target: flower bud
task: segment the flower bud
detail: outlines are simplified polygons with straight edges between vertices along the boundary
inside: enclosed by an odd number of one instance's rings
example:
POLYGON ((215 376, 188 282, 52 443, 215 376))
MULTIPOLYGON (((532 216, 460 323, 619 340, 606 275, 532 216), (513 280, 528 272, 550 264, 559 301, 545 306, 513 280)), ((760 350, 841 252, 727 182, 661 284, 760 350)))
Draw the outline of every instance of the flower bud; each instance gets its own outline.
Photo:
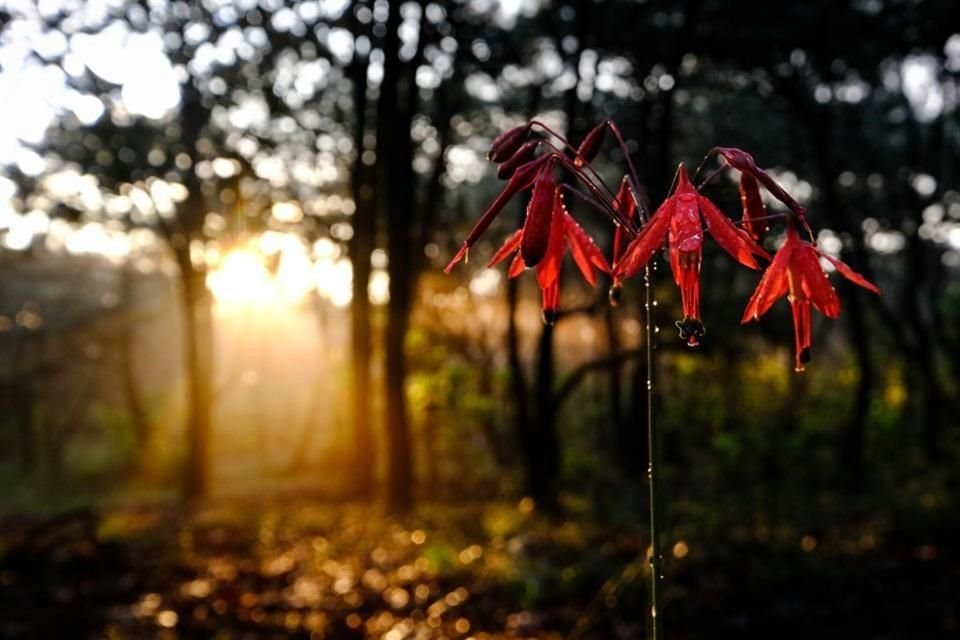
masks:
POLYGON ((603 143, 606 130, 606 121, 592 128, 577 149, 578 153, 574 160, 575 167, 581 167, 590 162, 596 157, 603 143))
POLYGON ((530 126, 528 123, 511 128, 499 136, 492 143, 488 155, 488 159, 496 163, 502 162, 510 157, 520 148, 529 132, 530 126))
POLYGON ((497 176, 501 179, 507 179, 511 177, 518 168, 530 161, 534 158, 534 154, 539 144, 539 140, 532 140, 525 143, 498 167, 497 176))

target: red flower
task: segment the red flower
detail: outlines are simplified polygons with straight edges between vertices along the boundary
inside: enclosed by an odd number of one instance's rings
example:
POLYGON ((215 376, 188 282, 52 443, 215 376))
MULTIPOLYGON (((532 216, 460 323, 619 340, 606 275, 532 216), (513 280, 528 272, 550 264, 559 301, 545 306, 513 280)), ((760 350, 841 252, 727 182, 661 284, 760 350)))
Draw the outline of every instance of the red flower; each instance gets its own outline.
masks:
MULTIPOLYGON (((546 250, 542 258, 536 265, 537 281, 542 293, 542 306, 544 321, 552 324, 559 306, 559 290, 561 266, 565 251, 568 247, 575 262, 586 281, 592 285, 596 284, 595 268, 608 274, 610 269, 599 248, 568 212, 559 189, 554 189, 549 234, 546 250)), ((508 278, 518 277, 525 270, 524 246, 530 233, 538 233, 537 227, 530 226, 529 222, 512 234, 494 255, 489 263, 488 268, 496 265, 512 255, 513 259, 508 270, 508 278)))
MULTIPOLYGON (((614 202, 614 206, 624 219, 633 222, 637 222, 638 210, 628 176, 624 176, 614 202)), ((612 264, 616 265, 627 248, 628 244, 628 238, 623 228, 617 224, 614 233, 612 252, 612 264)), ((622 281, 614 274, 614 280, 609 291, 609 299, 612 306, 619 306, 622 290, 622 281)))
POLYGON ((792 218, 788 220, 786 240, 769 266, 749 301, 742 319, 742 323, 757 319, 769 310, 776 300, 786 294, 791 306, 795 335, 795 369, 803 372, 805 364, 810 360, 811 326, 811 305, 828 318, 835 318, 840 314, 841 305, 838 297, 819 261, 821 257, 832 263, 840 274, 855 284, 875 293, 881 293, 878 288, 844 263, 822 252, 814 245, 801 239, 792 218))
MULTIPOLYGON (((505 187, 471 230, 463 244, 452 260, 443 270, 448 274, 459 261, 467 258, 469 250, 505 207, 511 198, 534 184, 535 191, 537 184, 547 180, 552 181, 552 155, 542 155, 524 164, 512 172, 511 176, 505 187)), ((530 216, 530 209, 528 205, 528 220, 530 216)), ((535 251, 540 247, 533 247, 535 251)))
POLYGON ((676 323, 681 337, 691 346, 696 346, 705 331, 700 316, 700 268, 702 260, 703 229, 701 218, 718 245, 742 264, 753 269, 760 268, 753 256, 770 257, 747 233, 739 229, 707 198, 699 194, 689 180, 685 167, 681 164, 678 171, 678 183, 672 195, 660 206, 614 266, 614 279, 618 281, 633 275, 648 262, 668 238, 671 269, 682 296, 683 320, 676 323))
POLYGON ((743 211, 742 220, 744 228, 753 239, 757 241, 768 228, 766 217, 766 209, 762 199, 757 181, 752 175, 745 172, 741 172, 739 185, 741 202, 743 211))

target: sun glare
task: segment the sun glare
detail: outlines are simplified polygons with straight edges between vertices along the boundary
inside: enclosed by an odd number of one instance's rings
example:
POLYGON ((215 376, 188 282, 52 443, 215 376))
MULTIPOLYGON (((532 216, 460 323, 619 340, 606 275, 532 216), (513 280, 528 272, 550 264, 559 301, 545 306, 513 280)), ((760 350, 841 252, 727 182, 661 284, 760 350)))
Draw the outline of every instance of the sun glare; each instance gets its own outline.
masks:
POLYGON ((271 276, 261 255, 247 248, 231 250, 223 259, 218 267, 207 276, 207 284, 218 302, 236 305, 252 305, 269 304, 274 302, 274 289, 271 276))
MULTIPOLYGON (((339 307, 345 306, 350 303, 352 277, 349 261, 338 255, 338 251, 318 251, 315 246, 313 257, 309 248, 294 234, 268 231, 254 240, 227 252, 207 278, 207 285, 221 307, 271 307, 294 306, 303 303, 314 290, 324 299, 339 307)), ((324 244, 322 249, 330 249, 324 244)))

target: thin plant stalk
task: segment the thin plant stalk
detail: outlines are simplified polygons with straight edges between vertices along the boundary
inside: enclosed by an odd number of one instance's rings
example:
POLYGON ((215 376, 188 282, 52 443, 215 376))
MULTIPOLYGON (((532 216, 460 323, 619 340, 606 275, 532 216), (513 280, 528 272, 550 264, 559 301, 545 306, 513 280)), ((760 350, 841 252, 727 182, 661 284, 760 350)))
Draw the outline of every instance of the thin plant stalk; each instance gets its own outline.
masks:
POLYGON ((656 302, 653 286, 654 270, 649 263, 645 268, 644 282, 645 290, 647 381, 647 414, 649 505, 650 535, 650 563, 651 573, 650 608, 652 635, 653 640, 664 640, 662 609, 661 605, 662 569, 662 561, 660 531, 662 516, 662 501, 659 472, 659 440, 654 417, 655 377, 656 302))

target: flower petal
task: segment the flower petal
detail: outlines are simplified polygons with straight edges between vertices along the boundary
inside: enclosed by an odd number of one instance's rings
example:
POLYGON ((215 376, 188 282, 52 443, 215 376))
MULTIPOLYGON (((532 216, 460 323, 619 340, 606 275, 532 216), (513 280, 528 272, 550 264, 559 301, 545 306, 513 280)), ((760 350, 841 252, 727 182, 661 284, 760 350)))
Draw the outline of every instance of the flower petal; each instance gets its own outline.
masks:
POLYGON ((874 293, 879 295, 881 293, 879 288, 853 269, 843 262, 826 254, 819 252, 821 256, 827 259, 837 270, 840 274, 855 284, 874 293))
POLYGON ((745 323, 757 319, 768 311, 777 299, 787 294, 788 288, 787 269, 789 265, 791 251, 795 245, 788 242, 778 251, 764 273, 746 306, 741 323, 745 323))
POLYGON ((546 253, 550 239, 551 224, 553 213, 556 184, 553 174, 553 163, 544 166, 540 171, 535 182, 531 198, 527 207, 520 248, 520 252, 526 265, 530 267, 537 265, 543 258, 546 253))
POLYGON ((819 252, 812 246, 803 242, 794 252, 792 263, 795 271, 799 275, 801 291, 808 297, 815 308, 828 318, 835 318, 839 316, 841 304, 834 288, 819 262, 819 252))
POLYGON ((802 300, 791 300, 791 307, 795 337, 795 371, 800 372, 805 371, 805 364, 810 361, 811 331, 810 303, 802 300))
POLYGON ((508 270, 508 278, 511 279, 515 278, 521 275, 526 268, 526 266, 518 252, 513 259, 508 270))
POLYGON ((536 274, 539 286, 543 289, 559 279, 562 261, 566 246, 564 241, 565 227, 562 215, 564 208, 561 190, 555 190, 548 246, 544 257, 536 266, 536 274))
POLYGON ((703 243, 704 233, 696 195, 694 191, 689 191, 681 184, 674 198, 676 203, 670 222, 670 229, 668 241, 671 249, 677 249, 683 252, 692 252, 701 250, 703 243))
POLYGON ((607 126, 607 122, 602 122, 590 130, 577 149, 578 153, 574 160, 574 166, 580 167, 587 163, 591 162, 596 156, 602 145, 607 126))
POLYGON ((557 279, 549 285, 542 288, 542 316, 544 324, 552 325, 556 322, 557 312, 559 305, 559 287, 560 281, 557 279))
POLYGON ((565 226, 565 234, 574 260, 580 271, 588 283, 592 285, 596 285, 596 277, 594 271, 594 267, 605 273, 610 273, 610 268, 600 249, 584 230, 564 208, 561 215, 565 226))
POLYGON ((517 251, 520 245, 522 234, 522 229, 518 229, 514 233, 510 235, 501 247, 497 251, 488 263, 487 268, 491 268, 495 266, 517 251))
MULTIPOLYGON (((617 194, 614 201, 614 205, 623 218, 630 220, 635 220, 637 215, 636 201, 632 193, 629 178, 625 175, 622 180, 617 194)), ((613 252, 612 263, 617 263, 627 244, 625 234, 619 224, 615 229, 613 245, 613 252)))
POLYGON ((769 254, 765 251, 745 232, 737 228, 710 200, 703 196, 698 196, 697 200, 708 230, 719 246, 743 265, 757 270, 759 266, 753 256, 757 255, 770 259, 769 254))
POLYGON ((663 243, 669 229, 669 223, 674 211, 676 201, 675 198, 668 198, 653 215, 637 236, 627 247, 620 259, 614 266, 615 279, 620 280, 632 276, 642 267, 647 264, 663 243))
POLYGON ((739 188, 743 214, 742 221, 745 229, 752 239, 758 240, 768 227, 766 219, 766 209, 760 194, 758 183, 752 175, 745 172, 741 172, 739 184, 739 188))

